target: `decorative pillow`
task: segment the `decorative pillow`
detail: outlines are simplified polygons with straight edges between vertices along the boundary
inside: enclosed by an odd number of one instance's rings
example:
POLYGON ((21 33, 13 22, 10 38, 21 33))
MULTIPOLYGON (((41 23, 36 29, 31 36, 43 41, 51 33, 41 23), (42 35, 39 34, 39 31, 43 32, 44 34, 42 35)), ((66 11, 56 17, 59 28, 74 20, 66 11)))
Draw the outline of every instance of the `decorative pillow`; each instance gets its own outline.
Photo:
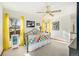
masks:
POLYGON ((29 34, 28 39, 29 44, 33 44, 35 39, 33 39, 37 36, 35 35, 30 35, 29 34))
POLYGON ((39 35, 36 35, 36 37, 34 39, 35 42, 39 42, 39 35))

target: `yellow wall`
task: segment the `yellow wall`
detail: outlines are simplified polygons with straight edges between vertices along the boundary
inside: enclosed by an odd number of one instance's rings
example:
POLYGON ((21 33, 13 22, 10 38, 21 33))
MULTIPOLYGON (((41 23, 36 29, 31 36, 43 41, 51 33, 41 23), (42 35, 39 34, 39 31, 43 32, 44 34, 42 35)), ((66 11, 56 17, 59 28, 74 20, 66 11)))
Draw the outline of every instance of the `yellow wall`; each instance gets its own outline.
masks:
POLYGON ((21 16, 21 22, 20 33, 20 45, 23 46, 24 44, 24 16, 21 16))
POLYGON ((3 19, 3 49, 6 50, 10 47, 9 36, 9 17, 8 13, 5 13, 3 19))

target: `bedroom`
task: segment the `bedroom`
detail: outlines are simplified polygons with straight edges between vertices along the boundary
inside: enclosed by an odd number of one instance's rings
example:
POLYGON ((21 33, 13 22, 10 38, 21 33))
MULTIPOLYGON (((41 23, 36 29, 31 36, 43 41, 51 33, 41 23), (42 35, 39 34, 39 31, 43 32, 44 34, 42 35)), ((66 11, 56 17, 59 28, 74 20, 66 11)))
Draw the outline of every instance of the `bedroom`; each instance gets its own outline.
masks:
POLYGON ((0 6, 2 14, 0 15, 5 15, 1 17, 4 17, 3 22, 3 29, 6 29, 3 32, 3 46, 2 50, 4 49, 3 55, 5 56, 6 55, 28 55, 26 54, 35 55, 53 55, 51 56, 58 55, 69 55, 69 46, 70 46, 75 49, 77 49, 77 45, 75 44, 77 44, 76 39, 73 38, 76 38, 76 34, 73 34, 72 38, 71 36, 70 38, 71 34, 72 33, 76 33, 76 3, 70 2, 65 2, 67 3, 63 2, 64 3, 60 2, 61 3, 49 2, 45 3, 39 2, 40 3, 33 2, 35 3, 31 2, 24 3, 20 2, 22 3, 19 2, 13 3, 6 2, 8 3, 1 3, 1 6, 0 6), (31 40, 29 44, 28 44, 29 38, 29 36, 31 40), (16 38, 13 43, 13 37, 15 37, 16 38), (44 38, 40 39, 38 38, 43 36, 44 38), (24 49, 22 50, 21 51, 24 51, 20 53, 20 49, 24 49), (30 35, 26 35, 30 32, 31 32, 30 35), (28 51, 33 50, 35 51, 30 52, 28 51), (14 52, 14 51, 18 51, 19 53, 14 52), (35 41, 35 38, 38 39, 38 40, 35 41), (72 46, 71 44, 74 42, 74 43, 72 46), (30 47, 29 45, 30 43, 31 45, 30 47), (38 41, 40 42, 38 43, 37 41, 38 41), (59 51, 61 50, 62 52, 59 51), (74 40, 71 40, 72 39, 74 40), (42 47, 43 46, 45 47, 42 47))

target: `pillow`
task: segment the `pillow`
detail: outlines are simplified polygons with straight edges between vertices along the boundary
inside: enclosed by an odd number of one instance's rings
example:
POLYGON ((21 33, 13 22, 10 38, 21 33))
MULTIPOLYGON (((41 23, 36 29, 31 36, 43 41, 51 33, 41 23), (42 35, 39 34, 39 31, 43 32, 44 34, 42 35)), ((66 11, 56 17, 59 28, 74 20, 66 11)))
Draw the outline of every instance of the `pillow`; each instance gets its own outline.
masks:
POLYGON ((29 34, 28 39, 29 44, 33 44, 34 43, 34 39, 36 35, 30 35, 29 34))

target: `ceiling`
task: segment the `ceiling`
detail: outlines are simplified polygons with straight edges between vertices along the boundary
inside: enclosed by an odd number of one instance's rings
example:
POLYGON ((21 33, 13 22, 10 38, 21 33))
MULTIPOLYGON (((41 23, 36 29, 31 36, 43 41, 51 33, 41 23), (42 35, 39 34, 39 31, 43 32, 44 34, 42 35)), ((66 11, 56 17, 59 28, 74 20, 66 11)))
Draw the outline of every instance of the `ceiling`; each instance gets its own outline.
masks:
POLYGON ((60 9, 63 11, 61 12, 66 11, 67 12, 68 10, 68 14, 70 10, 72 12, 74 8, 75 10, 75 7, 76 3, 72 2, 47 2, 49 3, 45 2, 46 3, 42 2, 3 2, 2 4, 4 8, 16 11, 27 13, 30 12, 28 13, 32 13, 40 11, 45 11, 46 10, 45 6, 48 5, 49 5, 51 6, 51 10, 60 9))
POLYGON ((50 5, 51 9, 50 7, 51 10, 56 10, 60 9, 62 11, 59 13, 54 13, 56 18, 59 14, 59 16, 63 15, 61 16, 65 15, 68 15, 76 12, 76 2, 5 2, 1 3, 4 8, 8 10, 16 11, 28 14, 32 14, 30 15, 37 17, 35 16, 42 15, 44 14, 39 14, 35 12, 44 11, 46 10, 46 6, 49 5, 50 5))

